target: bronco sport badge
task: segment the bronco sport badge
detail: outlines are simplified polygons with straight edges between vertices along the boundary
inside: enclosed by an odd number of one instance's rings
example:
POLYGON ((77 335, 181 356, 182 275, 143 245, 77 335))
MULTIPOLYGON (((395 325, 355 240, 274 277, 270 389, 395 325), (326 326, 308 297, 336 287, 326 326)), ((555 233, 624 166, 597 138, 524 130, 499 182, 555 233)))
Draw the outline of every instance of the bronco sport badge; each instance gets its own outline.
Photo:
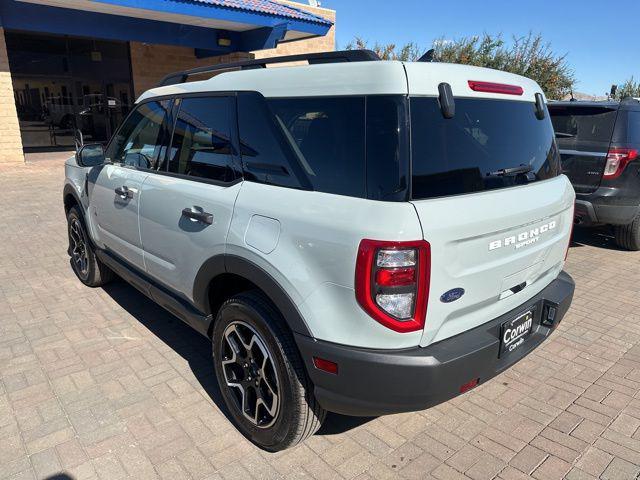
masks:
POLYGON ((502 239, 495 240, 489 243, 489 251, 512 245, 517 249, 530 245, 539 241, 540 235, 541 234, 554 229, 558 226, 555 220, 547 223, 541 226, 533 228, 529 230, 521 232, 516 235, 506 237, 502 239))

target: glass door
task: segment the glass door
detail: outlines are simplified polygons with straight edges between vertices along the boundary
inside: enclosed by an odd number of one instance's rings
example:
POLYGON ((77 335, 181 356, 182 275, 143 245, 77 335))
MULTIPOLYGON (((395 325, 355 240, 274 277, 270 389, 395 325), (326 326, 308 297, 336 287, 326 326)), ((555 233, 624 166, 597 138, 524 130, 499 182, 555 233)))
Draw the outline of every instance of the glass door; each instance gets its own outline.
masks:
POLYGON ((61 147, 73 147, 80 131, 85 142, 107 142, 132 105, 132 86, 127 43, 84 38, 67 37, 16 32, 6 32, 7 49, 13 78, 14 93, 20 124, 23 146, 27 149, 41 149, 61 147))
POLYGON ((66 79, 16 76, 13 79, 14 92, 23 144, 25 147, 74 146, 75 102, 70 82, 66 79))

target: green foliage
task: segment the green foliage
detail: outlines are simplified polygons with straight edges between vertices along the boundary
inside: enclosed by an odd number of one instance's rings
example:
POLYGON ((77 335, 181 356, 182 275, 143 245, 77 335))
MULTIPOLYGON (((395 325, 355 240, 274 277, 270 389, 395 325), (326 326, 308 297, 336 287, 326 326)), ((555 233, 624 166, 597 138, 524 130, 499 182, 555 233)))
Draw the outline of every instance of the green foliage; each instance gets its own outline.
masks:
POLYGON ((423 52, 419 49, 418 45, 412 42, 405 44, 404 46, 398 47, 394 43, 383 45, 377 42, 373 46, 369 46, 368 42, 360 37, 357 37, 346 46, 346 50, 362 50, 366 49, 374 51, 382 60, 417 61, 420 58, 423 52))
POLYGON ((632 77, 622 84, 618 86, 615 97, 617 99, 622 99, 626 97, 640 97, 640 82, 636 82, 633 77, 632 77))
MULTIPOLYGON (((496 69, 514 73, 528 77, 538 82, 549 98, 558 99, 568 94, 573 89, 575 79, 564 55, 558 55, 553 52, 549 43, 545 43, 540 35, 529 34, 525 36, 513 38, 511 43, 507 44, 500 35, 495 36, 487 34, 481 36, 467 37, 452 41, 442 38, 434 41, 432 47, 435 51, 434 61, 472 65, 496 69)), ((391 44, 383 45, 376 43, 372 48, 382 59, 391 60, 416 61, 425 51, 412 42, 401 47, 391 44)), ((346 49, 369 49, 367 42, 357 37, 353 42, 348 45, 346 49)))

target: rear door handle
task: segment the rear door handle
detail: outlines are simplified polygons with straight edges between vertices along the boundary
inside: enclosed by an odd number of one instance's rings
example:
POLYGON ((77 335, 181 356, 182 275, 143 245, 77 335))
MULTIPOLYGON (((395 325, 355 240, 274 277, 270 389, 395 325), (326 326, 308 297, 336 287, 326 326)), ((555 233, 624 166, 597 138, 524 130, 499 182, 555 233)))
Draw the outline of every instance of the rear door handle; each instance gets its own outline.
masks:
POLYGON ((132 199, 133 197, 133 191, 132 191, 126 186, 121 186, 123 187, 118 187, 114 189, 115 193, 123 199, 132 199))
POLYGON ((198 221, 210 225, 213 223, 213 214, 204 211, 199 207, 193 207, 191 208, 184 208, 182 211, 182 215, 194 221, 198 221))

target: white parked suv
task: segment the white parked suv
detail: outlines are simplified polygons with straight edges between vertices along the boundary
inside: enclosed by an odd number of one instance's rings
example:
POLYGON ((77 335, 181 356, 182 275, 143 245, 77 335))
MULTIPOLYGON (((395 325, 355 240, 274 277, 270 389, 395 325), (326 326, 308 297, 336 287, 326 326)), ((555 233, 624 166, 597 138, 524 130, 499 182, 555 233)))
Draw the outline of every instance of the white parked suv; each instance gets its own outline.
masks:
POLYGON ((66 165, 64 204, 68 217, 71 264, 79 279, 88 286, 101 286, 116 274, 212 340, 213 364, 229 413, 242 433, 262 448, 273 451, 290 447, 317 431, 327 411, 366 416, 423 409, 458 395, 486 381, 527 355, 550 335, 570 306, 575 284, 563 270, 573 222, 574 190, 560 169, 558 152, 544 96, 535 81, 502 72, 460 65, 380 61, 372 52, 356 51, 256 60, 179 72, 143 95, 107 147, 86 144, 66 165), (310 65, 266 68, 267 64, 303 60, 310 65), (218 73, 208 80, 185 83, 194 75, 218 73))

